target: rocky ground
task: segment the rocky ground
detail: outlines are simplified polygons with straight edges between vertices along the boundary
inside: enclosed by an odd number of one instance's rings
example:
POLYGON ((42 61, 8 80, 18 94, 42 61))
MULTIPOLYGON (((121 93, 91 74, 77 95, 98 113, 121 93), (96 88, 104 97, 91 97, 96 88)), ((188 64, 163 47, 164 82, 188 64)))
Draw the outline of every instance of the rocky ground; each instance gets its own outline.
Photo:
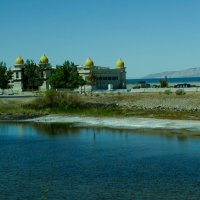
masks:
POLYGON ((116 105, 120 107, 130 109, 134 109, 132 108, 147 110, 145 109, 156 110, 172 110, 177 111, 200 112, 200 93, 190 93, 183 95, 170 94, 156 93, 151 94, 147 93, 139 94, 134 94, 128 93, 130 94, 104 94, 91 96, 89 99, 87 96, 87 101, 91 102, 92 103, 109 104, 116 105))

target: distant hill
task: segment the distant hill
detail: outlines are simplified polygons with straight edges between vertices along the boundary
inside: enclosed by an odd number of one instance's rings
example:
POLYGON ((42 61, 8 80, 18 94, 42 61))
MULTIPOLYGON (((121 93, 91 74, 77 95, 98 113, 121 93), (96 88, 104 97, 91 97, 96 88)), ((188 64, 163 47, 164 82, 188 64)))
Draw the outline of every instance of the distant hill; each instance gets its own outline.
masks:
POLYGON ((150 74, 142 78, 165 78, 163 77, 167 76, 167 78, 175 78, 190 77, 200 77, 200 67, 196 68, 192 68, 184 70, 176 71, 170 71, 158 73, 152 74, 150 74))

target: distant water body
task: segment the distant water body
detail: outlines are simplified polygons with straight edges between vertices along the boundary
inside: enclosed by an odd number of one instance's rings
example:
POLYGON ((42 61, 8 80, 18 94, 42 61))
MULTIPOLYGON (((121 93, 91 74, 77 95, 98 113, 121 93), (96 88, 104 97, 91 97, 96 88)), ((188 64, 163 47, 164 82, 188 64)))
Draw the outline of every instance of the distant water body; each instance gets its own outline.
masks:
MULTIPOLYGON (((176 83, 200 83, 200 77, 186 77, 184 78, 167 78, 168 82, 169 83, 173 83, 171 84, 176 83)), ((141 81, 146 81, 146 83, 154 84, 158 84, 160 79, 162 78, 155 78, 149 79, 141 78, 139 79, 127 79, 127 83, 130 84, 135 84, 141 81)))

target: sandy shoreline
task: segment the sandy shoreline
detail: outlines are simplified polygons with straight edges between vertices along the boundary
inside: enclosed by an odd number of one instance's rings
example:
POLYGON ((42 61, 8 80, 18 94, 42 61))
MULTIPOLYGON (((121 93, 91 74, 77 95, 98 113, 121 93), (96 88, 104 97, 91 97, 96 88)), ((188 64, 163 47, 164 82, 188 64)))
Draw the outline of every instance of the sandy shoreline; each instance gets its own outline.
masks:
POLYGON ((190 120, 179 120, 159 119, 149 118, 127 117, 123 118, 101 117, 93 117, 79 116, 57 115, 47 115, 49 116, 38 117, 38 118, 23 120, 19 120, 25 122, 47 123, 72 123, 77 127, 102 127, 109 128, 130 129, 159 129, 176 130, 180 130, 182 129, 195 132, 200 132, 200 121, 190 120))

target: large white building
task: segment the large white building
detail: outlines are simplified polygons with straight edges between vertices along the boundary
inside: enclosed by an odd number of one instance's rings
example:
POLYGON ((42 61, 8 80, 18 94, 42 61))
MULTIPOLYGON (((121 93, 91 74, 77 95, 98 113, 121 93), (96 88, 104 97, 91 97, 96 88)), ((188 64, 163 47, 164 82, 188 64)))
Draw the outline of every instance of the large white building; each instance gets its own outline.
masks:
MULTIPOLYGON (((79 74, 83 77, 84 80, 87 80, 91 73, 95 76, 95 80, 92 85, 93 90, 94 89, 108 89, 108 85, 109 86, 114 89, 125 89, 126 87, 126 74, 124 62, 120 58, 116 63, 116 64, 115 68, 114 68, 95 66, 94 63, 91 58, 88 58, 85 62, 85 64, 77 67, 78 69, 79 74)), ((29 88, 27 82, 26 78, 24 74, 24 61, 22 57, 18 56, 15 63, 13 70, 14 74, 13 76, 12 85, 14 91, 25 91, 34 88, 29 88)), ((50 69, 49 59, 45 56, 47 55, 43 55, 40 59, 38 65, 42 66, 43 70, 42 72, 41 70, 41 76, 43 80, 43 84, 39 88, 35 88, 33 89, 46 90, 51 88, 48 81, 48 78, 51 73, 51 67, 50 69)))
POLYGON ((108 89, 109 84, 114 89, 125 89, 126 87, 126 74, 124 62, 120 58, 116 63, 116 64, 115 68, 114 68, 95 66, 94 63, 91 58, 88 58, 85 62, 84 66, 79 66, 78 69, 79 74, 83 77, 84 80, 87 80, 87 77, 92 73, 94 74, 96 79, 95 78, 94 86, 93 84, 94 89, 108 89))

